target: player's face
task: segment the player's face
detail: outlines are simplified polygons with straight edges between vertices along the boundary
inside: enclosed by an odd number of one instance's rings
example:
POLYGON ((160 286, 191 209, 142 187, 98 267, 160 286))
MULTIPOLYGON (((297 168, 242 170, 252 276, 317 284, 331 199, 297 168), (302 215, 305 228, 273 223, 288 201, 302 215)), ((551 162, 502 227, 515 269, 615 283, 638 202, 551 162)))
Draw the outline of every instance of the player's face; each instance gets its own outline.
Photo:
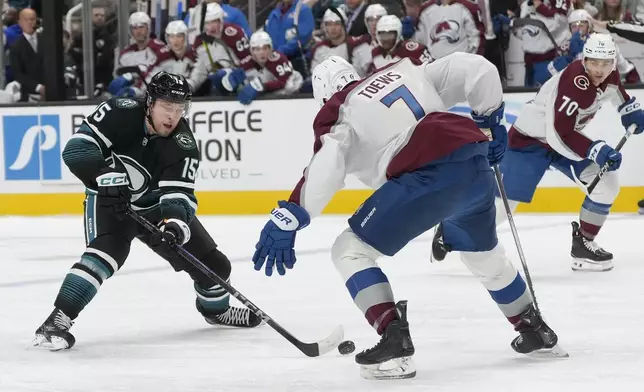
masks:
POLYGON ((138 26, 133 26, 131 27, 131 31, 132 35, 136 42, 143 42, 147 40, 148 38, 148 29, 147 25, 136 25, 138 26))
POLYGON ((159 99, 155 101, 150 110, 150 116, 151 116, 154 128, 157 134, 162 137, 166 137, 170 135, 186 112, 186 104, 171 102, 159 99))
POLYGON ((395 32, 379 32, 378 35, 379 40, 382 47, 385 51, 389 51, 394 48, 396 41, 397 37, 397 33, 395 32))
POLYGON ((253 47, 251 49, 251 53, 253 57, 256 62, 262 65, 266 63, 271 53, 271 48, 268 44, 263 46, 259 46, 253 47))
POLYGON ((614 60, 604 59, 585 59, 585 67, 588 74, 590 78, 592 83, 596 86, 600 85, 609 75, 613 70, 614 64, 614 60))
POLYGON ((183 51, 185 47, 185 42, 186 39, 184 34, 174 34, 172 35, 168 35, 167 38, 172 51, 178 53, 183 51))
POLYGON ((207 35, 215 37, 219 37, 221 35, 222 29, 222 23, 219 19, 205 23, 204 28, 205 31, 207 35))
POLYGON ((377 36, 376 35, 376 29, 377 23, 380 18, 381 17, 368 17, 370 18, 366 18, 369 34, 373 37, 377 36))
POLYGON ((579 31, 582 37, 588 35, 590 28, 589 23, 587 22, 578 22, 574 23, 570 23, 570 30, 573 34, 578 31, 579 31))
POLYGON ((344 27, 342 23, 338 21, 328 21, 324 23, 324 27, 327 37, 331 40, 336 40, 342 38, 344 31, 344 27))

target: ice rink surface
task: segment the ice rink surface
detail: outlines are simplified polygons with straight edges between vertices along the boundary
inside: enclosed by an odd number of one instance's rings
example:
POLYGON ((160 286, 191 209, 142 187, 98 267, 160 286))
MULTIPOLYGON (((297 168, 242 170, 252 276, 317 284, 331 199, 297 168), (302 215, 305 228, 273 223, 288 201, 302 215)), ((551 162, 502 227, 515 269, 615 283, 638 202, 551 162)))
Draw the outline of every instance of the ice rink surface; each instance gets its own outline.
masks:
MULTIPOLYGON (((409 319, 416 350, 417 378, 399 381, 369 381, 361 379, 352 356, 341 356, 337 351, 318 358, 307 358, 266 325, 249 331, 209 327, 195 309, 192 285, 188 275, 174 272, 171 267, 139 243, 135 244, 126 265, 108 281, 71 328, 78 342, 72 350, 55 353, 28 348, 34 331, 50 313, 62 278, 84 250, 82 218, 0 218, 0 392, 52 391, 95 392, 138 391, 142 392, 329 391, 496 391, 637 391, 644 385, 644 292, 643 219, 636 216, 611 216, 597 242, 615 255, 615 270, 605 273, 573 273, 570 268, 571 216, 517 216, 517 221, 541 308, 572 358, 565 360, 535 360, 515 354, 508 345, 515 333, 479 282, 471 276, 455 253, 439 264, 429 263, 430 232, 415 240, 395 257, 380 260, 397 298, 409 300, 409 319)), ((233 263, 232 284, 301 340, 314 341, 324 337, 340 324, 345 327, 345 338, 356 341, 357 351, 374 345, 379 339, 354 305, 331 261, 329 250, 335 238, 346 226, 346 217, 321 217, 297 236, 298 264, 283 277, 268 278, 253 269, 250 257, 266 217, 203 218, 204 224, 233 263)), ((500 237, 516 267, 521 268, 507 224, 501 227, 500 237)))

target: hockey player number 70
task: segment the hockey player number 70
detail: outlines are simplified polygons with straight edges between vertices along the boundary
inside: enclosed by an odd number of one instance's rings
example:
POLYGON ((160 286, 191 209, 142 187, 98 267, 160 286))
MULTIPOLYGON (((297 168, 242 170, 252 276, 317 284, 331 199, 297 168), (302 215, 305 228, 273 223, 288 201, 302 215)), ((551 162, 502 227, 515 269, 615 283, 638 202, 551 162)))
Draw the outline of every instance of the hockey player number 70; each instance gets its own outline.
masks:
POLYGON ((424 110, 420 104, 411 92, 405 85, 401 85, 382 98, 380 101, 389 108, 395 102, 400 99, 406 104, 413 113, 416 119, 419 120, 423 118, 426 114, 424 110))

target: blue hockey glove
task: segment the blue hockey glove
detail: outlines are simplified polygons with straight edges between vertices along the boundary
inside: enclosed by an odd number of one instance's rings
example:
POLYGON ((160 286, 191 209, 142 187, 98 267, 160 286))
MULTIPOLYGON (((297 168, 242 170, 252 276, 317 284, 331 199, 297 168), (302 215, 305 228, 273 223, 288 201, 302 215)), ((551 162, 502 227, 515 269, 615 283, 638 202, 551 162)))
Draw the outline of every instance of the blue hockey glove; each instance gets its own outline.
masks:
POLYGON ((405 16, 405 17, 401 19, 402 25, 402 35, 403 39, 409 39, 414 35, 415 31, 415 23, 414 19, 410 16, 405 16))
POLYGON ((120 91, 130 86, 133 82, 133 77, 131 73, 126 73, 116 78, 109 83, 108 88, 108 92, 113 95, 117 95, 120 91))
POLYGON ((230 87, 229 91, 233 92, 236 91, 239 86, 243 84, 246 78, 245 71, 241 68, 235 68, 230 72, 224 80, 224 85, 226 88, 226 81, 230 87))
POLYGON ((585 41, 583 40, 579 31, 578 31, 573 34, 572 35, 569 45, 569 55, 573 57, 574 58, 583 51, 583 49, 585 41))
POLYGON ((285 268, 292 269, 296 260, 294 249, 294 244, 296 235, 296 231, 306 227, 310 222, 310 217, 308 213, 305 209, 294 203, 290 203, 285 201, 278 201, 279 208, 272 209, 270 219, 263 228, 252 259, 254 263, 255 270, 259 272, 266 261, 265 272, 267 276, 271 276, 273 272, 273 267, 276 266, 279 274, 282 275, 286 274, 285 268))
POLYGON ((587 158, 593 161, 598 164, 601 168, 608 164, 608 171, 614 171, 618 169, 621 165, 622 158, 622 154, 611 147, 601 140, 597 140, 591 144, 588 150, 587 158))
POLYGON ((621 105, 618 109, 621 116, 621 120, 624 127, 628 129, 628 127, 634 124, 637 126, 636 130, 633 132, 638 135, 644 131, 644 113, 641 108, 639 102, 636 102, 635 97, 631 97, 628 101, 621 105))
POLYGON ((116 95, 114 96, 121 97, 137 97, 138 94, 140 90, 134 87, 126 87, 118 91, 116 95))
POLYGON ((498 164, 502 159, 507 148, 508 138, 506 127, 500 124, 504 115, 504 103, 502 103, 500 107, 493 112, 488 116, 478 115, 473 112, 471 114, 473 120, 475 121, 479 128, 484 130, 489 129, 490 133, 490 140, 488 154, 488 159, 491 165, 498 164))
POLYGON ((263 89, 263 85, 259 79, 257 78, 251 80, 250 83, 243 87, 237 96, 239 102, 245 105, 249 105, 259 94, 263 89))
POLYGON ((225 77, 227 73, 227 69, 221 69, 219 70, 218 70, 214 73, 208 75, 208 79, 210 80, 212 87, 222 92, 222 93, 226 91, 222 83, 223 78, 225 77))

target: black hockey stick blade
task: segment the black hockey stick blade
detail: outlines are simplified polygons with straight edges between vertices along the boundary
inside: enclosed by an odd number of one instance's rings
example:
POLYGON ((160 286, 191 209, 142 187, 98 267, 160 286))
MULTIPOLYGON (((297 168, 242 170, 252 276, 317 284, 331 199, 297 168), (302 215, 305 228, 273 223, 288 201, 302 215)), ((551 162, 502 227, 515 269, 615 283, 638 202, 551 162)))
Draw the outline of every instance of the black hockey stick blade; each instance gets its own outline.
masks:
MULTIPOLYGON (((334 350, 344 340, 344 331, 342 326, 336 327, 334 331, 326 338, 313 343, 306 343, 299 340, 246 297, 226 281, 220 277, 207 266, 197 258, 187 251, 181 246, 176 244, 171 247, 181 257, 201 271, 205 275, 214 281, 230 294, 237 299, 303 353, 309 357, 316 357, 334 350)), ((128 207, 127 214, 138 223, 147 230, 153 233, 160 234, 160 229, 139 214, 128 207)))
MULTIPOLYGON (((588 185, 580 180, 575 173, 574 169, 571 164, 571 171, 573 178, 575 182, 586 195, 590 195, 593 191, 603 176, 608 172, 609 164, 605 164, 600 170, 596 176, 590 184, 588 185)), ((619 152, 623 147, 630 136, 634 133, 638 126, 634 124, 628 127, 624 135, 614 150, 619 152)))

